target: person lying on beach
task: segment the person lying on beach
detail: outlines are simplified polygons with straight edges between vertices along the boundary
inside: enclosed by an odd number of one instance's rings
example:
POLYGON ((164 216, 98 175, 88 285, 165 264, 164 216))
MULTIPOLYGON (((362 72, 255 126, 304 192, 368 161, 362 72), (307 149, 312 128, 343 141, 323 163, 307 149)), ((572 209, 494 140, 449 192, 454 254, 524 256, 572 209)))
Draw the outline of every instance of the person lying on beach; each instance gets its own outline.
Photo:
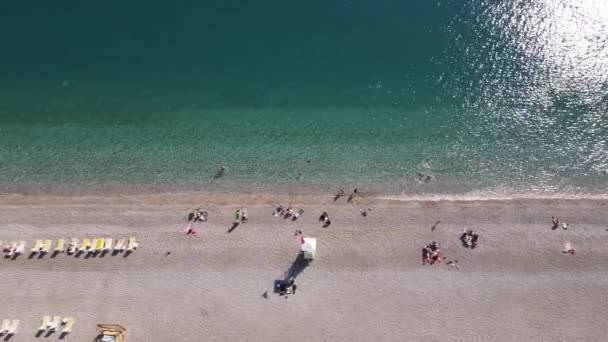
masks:
POLYGON ((458 264, 458 260, 451 260, 447 262, 446 265, 449 266, 456 268, 458 271, 459 269, 458 264))
POLYGON ((296 221, 299 217, 301 215, 304 213, 304 209, 300 208, 293 216, 292 221, 296 221))
POLYGON ((340 189, 338 193, 335 195, 333 200, 336 201, 341 197, 345 196, 345 192, 343 187, 342 189, 340 189))
POLYGON ((284 218, 282 219, 287 219, 293 215, 294 213, 290 206, 283 212, 281 216, 284 218))

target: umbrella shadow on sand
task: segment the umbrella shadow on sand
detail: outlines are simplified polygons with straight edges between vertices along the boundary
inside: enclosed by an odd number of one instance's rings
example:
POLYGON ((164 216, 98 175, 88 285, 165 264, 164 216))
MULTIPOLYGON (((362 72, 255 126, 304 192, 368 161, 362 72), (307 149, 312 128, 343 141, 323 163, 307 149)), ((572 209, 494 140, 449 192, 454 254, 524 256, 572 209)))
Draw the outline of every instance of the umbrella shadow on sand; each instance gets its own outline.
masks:
MULTIPOLYGON (((288 269, 288 270, 284 272, 283 277, 274 281, 273 293, 280 293, 282 288, 289 284, 294 282, 296 278, 304 269, 310 265, 311 260, 305 259, 303 253, 299 253, 296 258, 288 269)), ((268 291, 265 291, 262 295, 263 298, 268 298, 268 291)))

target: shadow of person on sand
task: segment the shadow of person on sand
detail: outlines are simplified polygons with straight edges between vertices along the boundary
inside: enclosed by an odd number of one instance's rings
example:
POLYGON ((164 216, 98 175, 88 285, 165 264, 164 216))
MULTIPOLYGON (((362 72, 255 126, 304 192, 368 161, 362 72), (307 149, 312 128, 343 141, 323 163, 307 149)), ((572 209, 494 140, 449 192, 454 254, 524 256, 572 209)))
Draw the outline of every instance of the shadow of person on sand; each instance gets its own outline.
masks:
POLYGON ((233 222, 233 224, 229 229, 227 232, 230 233, 234 230, 239 226, 239 222, 233 222))

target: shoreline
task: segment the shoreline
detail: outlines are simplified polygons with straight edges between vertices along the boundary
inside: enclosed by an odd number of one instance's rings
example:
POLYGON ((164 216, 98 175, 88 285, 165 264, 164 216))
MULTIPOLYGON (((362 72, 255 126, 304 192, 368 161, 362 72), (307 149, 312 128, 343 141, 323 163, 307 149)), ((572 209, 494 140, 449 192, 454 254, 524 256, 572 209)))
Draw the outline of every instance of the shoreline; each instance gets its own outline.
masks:
POLYGON ((523 204, 540 203, 545 205, 575 203, 608 204, 608 195, 585 196, 577 197, 540 196, 536 197, 493 197, 486 198, 478 196, 434 196, 426 197, 422 195, 409 196, 367 195, 363 197, 357 197, 350 203, 346 202, 347 195, 336 201, 333 200, 333 195, 308 195, 259 193, 199 192, 180 193, 176 192, 167 192, 165 193, 115 193, 87 195, 46 195, 0 194, 0 206, 19 206, 23 205, 50 206, 93 206, 97 205, 112 206, 154 206, 163 205, 180 207, 184 205, 201 205, 205 204, 226 205, 288 204, 299 205, 345 205, 349 206, 366 205, 391 205, 400 204, 404 206, 422 204, 490 204, 510 203, 523 204))

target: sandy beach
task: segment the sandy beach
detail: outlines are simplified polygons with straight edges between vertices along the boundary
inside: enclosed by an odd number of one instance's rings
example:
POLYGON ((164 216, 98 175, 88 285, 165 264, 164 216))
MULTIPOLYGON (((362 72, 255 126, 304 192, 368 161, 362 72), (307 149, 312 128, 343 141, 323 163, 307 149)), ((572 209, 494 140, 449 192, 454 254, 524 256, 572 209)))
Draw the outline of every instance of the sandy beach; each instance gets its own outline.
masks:
POLYGON ((116 323, 126 326, 128 342, 207 341, 602 341, 608 325, 608 233, 607 200, 419 201, 363 199, 353 204, 321 197, 214 194, 198 195, 161 194, 96 197, 0 196, 0 241, 27 240, 26 253, 15 260, 1 258, 3 275, 0 279, 0 318, 21 319, 20 332, 9 341, 55 340, 58 336, 35 338, 42 315, 73 316, 76 320, 73 331, 64 341, 91 341, 96 335, 96 323, 116 323), (120 237, 135 236, 141 247, 129 256, 79 257, 64 255, 28 258, 35 239, 120 237), (318 239, 317 258, 297 276, 298 292, 286 299, 272 292, 273 283, 288 269, 300 251, 295 229, 318 239), (440 242, 447 260, 458 259, 460 271, 443 264, 421 266, 420 248, 434 240, 440 242), (183 235, 188 210, 200 206, 208 209, 210 222, 197 224, 196 236, 183 235), (274 202, 305 209, 305 213, 295 222, 271 216, 274 202), (464 227, 480 233, 479 246, 474 250, 463 248, 458 238, 464 227), (229 232, 235 208, 246 207, 250 221, 229 232), (568 230, 551 230, 551 216, 559 216, 571 226, 568 230), (325 210, 331 215, 332 225, 322 229, 316 218, 325 210), (572 242, 577 255, 561 254, 565 242, 572 242), (366 219, 360 215, 359 209, 370 207, 374 209, 366 219), (434 232, 430 228, 438 220, 443 220, 434 232))

